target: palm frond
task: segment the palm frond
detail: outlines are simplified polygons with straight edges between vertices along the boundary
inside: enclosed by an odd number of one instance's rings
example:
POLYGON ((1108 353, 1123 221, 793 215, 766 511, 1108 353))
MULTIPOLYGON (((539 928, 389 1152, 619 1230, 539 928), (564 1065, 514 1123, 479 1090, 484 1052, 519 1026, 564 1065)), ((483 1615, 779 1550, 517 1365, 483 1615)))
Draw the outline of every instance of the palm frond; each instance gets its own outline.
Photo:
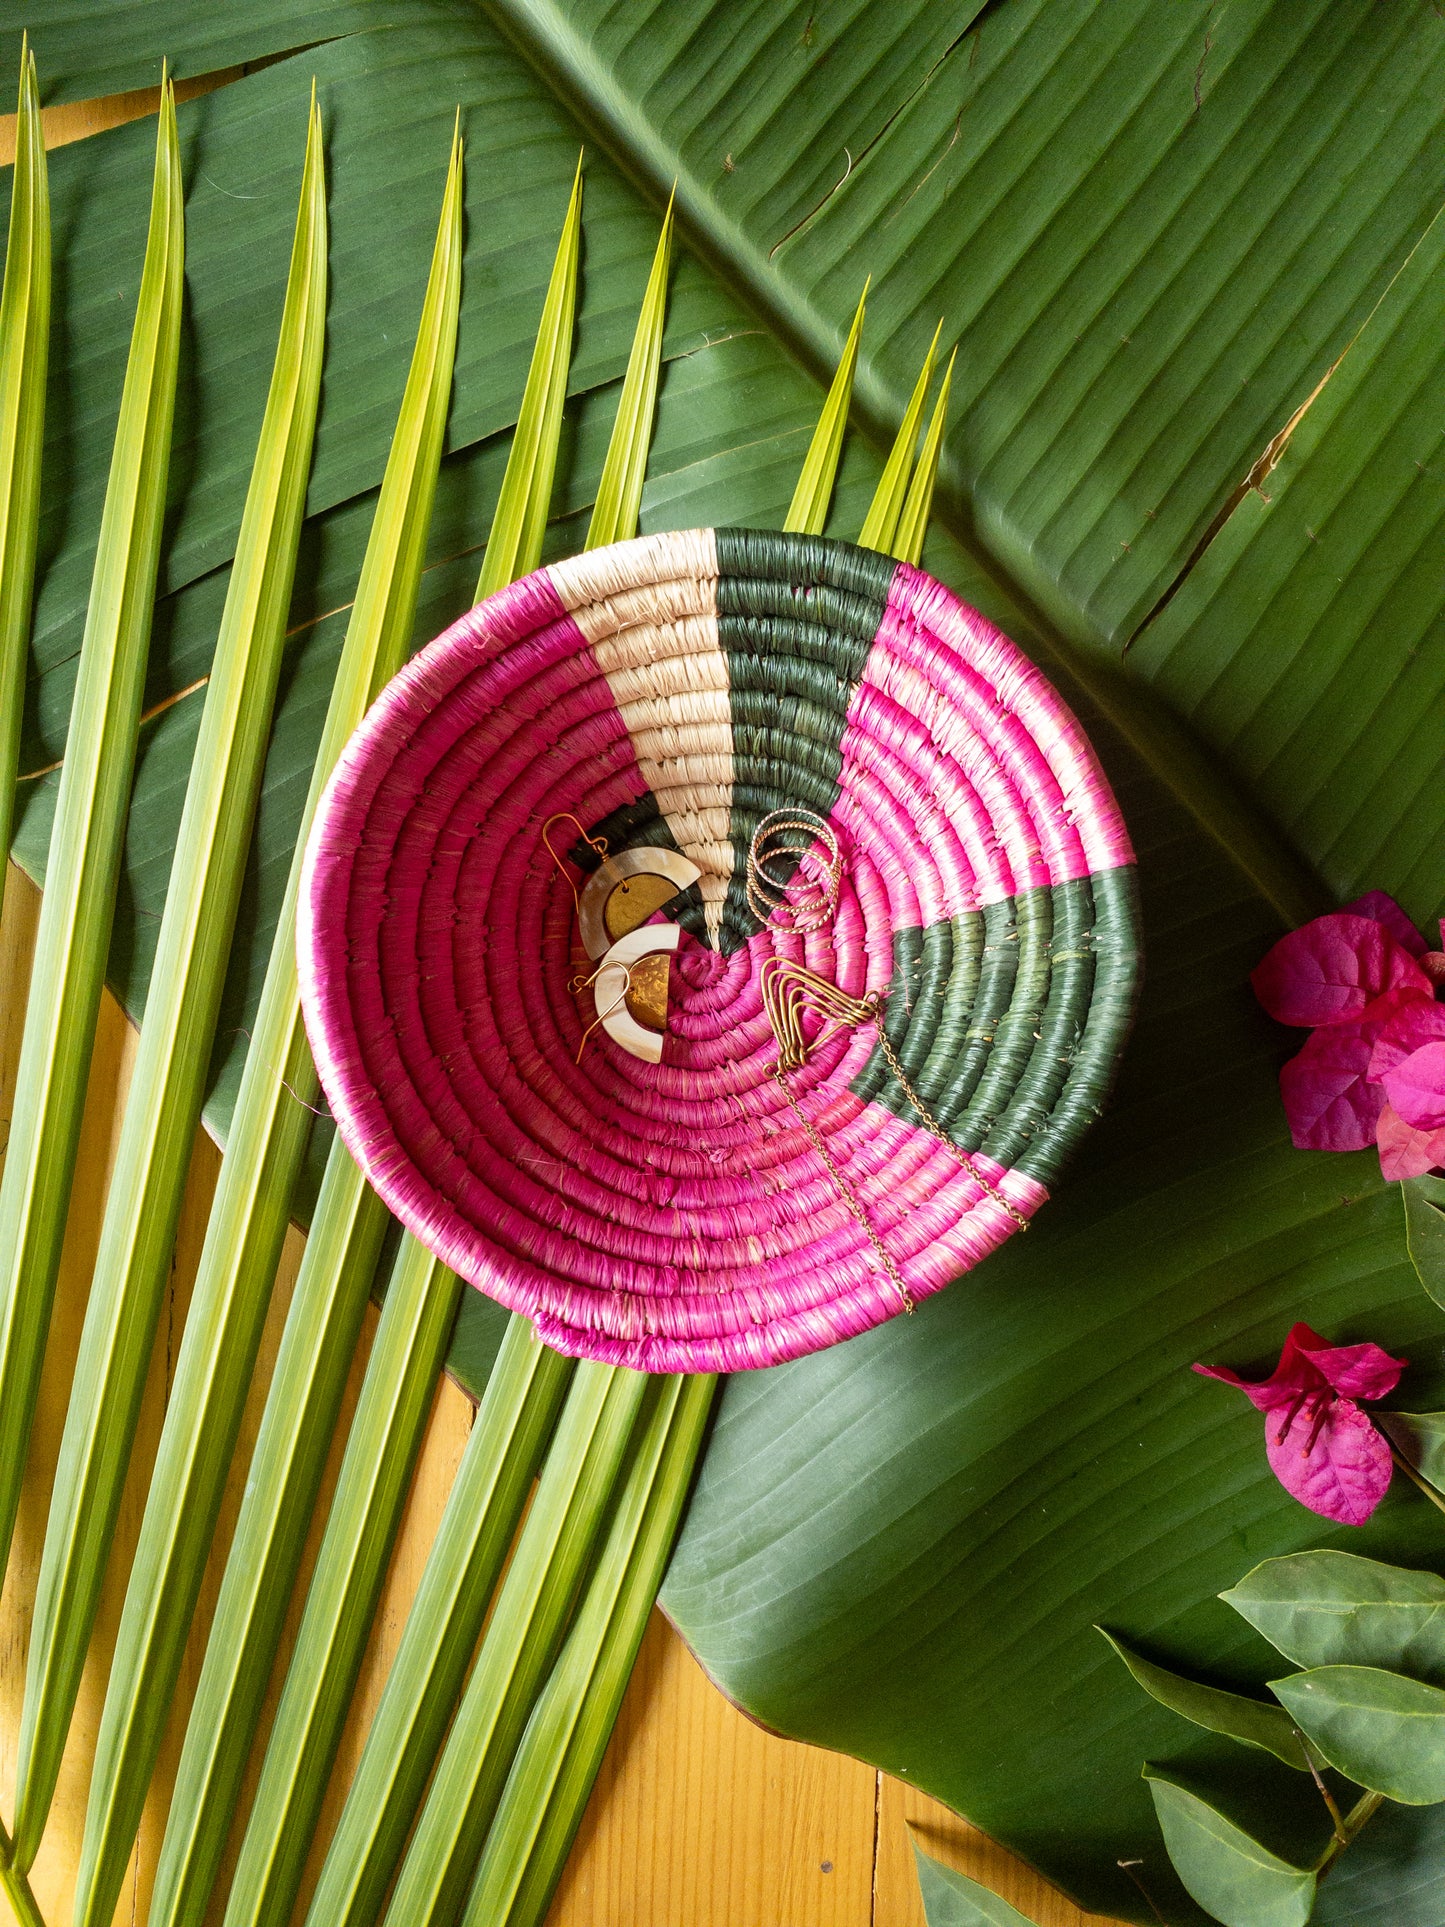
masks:
POLYGON ((409 1237, 393 1267, 327 1522, 234 1876, 225 1921, 226 1927, 286 1927, 295 1900, 453 1324, 462 1282, 409 1237))
POLYGON ((276 362, 199 730, 157 950, 150 997, 120 1132, 47 1524, 29 1653, 17 1772, 15 1835, 21 1865, 33 1861, 52 1797, 100 1593, 165 1286, 214 1035, 270 728, 314 439, 325 325, 327 225, 319 116, 313 101, 299 214, 276 362))
POLYGON ((476 590, 477 602, 536 568, 541 558, 543 535, 551 498, 573 336, 579 254, 582 171, 580 158, 549 285, 505 475, 476 590))
POLYGON ((924 406, 932 376, 938 339, 943 324, 939 321, 858 538, 859 545, 891 554, 907 494, 924 406))
MULTIPOLYGON (((27 39, 23 40, 16 129, 16 152, 3 291, 0 295, 0 859, 9 852, 31 622, 37 543, 51 288, 50 222, 47 174, 35 60, 27 39)), ((4 878, 0 873, 0 898, 3 902, 4 878)))
POLYGON ((369 1927, 377 1918, 457 1702, 494 1590, 575 1366, 540 1344, 527 1320, 511 1318, 479 1409, 306 1917, 310 1927, 369 1927))
POLYGON ((825 527, 836 479, 846 426, 870 281, 866 281, 831 384, 811 440, 790 506, 782 526, 785 531, 820 535, 825 527))
POLYGON ((673 201, 670 197, 637 324, 585 545, 589 550, 628 538, 637 532, 660 375, 673 224, 673 201))
POLYGON ((533 1700, 555 1659, 583 1571, 605 1523, 648 1378, 637 1372, 585 1362, 577 1369, 530 1508, 400 1871, 386 1917, 388 1927, 401 1927, 436 1916, 453 1919, 465 1898, 533 1700))
POLYGON ((152 1927, 175 1927, 204 1920, 216 1879, 304 1546, 381 1249, 388 1213, 337 1140, 328 1164, 288 1310, 186 1731, 157 1867, 149 1917, 152 1927))
POLYGON ((327 714, 197 1275, 124 1606, 97 1742, 77 1889, 74 1927, 108 1927, 166 1719, 234 1445, 309 1127, 316 1084, 300 1015, 295 954, 296 907, 305 832, 330 770, 377 688, 399 668, 409 641, 441 450, 455 348, 461 266, 461 147, 456 135, 417 345, 327 714))
POLYGON ((566 1640, 517 1751, 467 1903, 462 1927, 540 1927, 595 1782, 662 1579, 712 1408, 717 1379, 699 1374, 656 1378, 645 1422, 639 1423, 610 1529, 566 1640))
POLYGON ((0 1824, 0 1890, 9 1902, 19 1927, 46 1927, 27 1877, 13 1865, 13 1847, 8 1832, 0 1824))
POLYGON ((920 561, 931 510, 946 418, 954 364, 957 353, 956 347, 948 361, 928 429, 889 550, 897 558, 916 566, 920 561))
MULTIPOLYGON (((50 847, 0 1199, 0 1554, 10 1545, 49 1322, 119 876, 153 608, 167 480, 181 322, 183 239, 182 189, 172 90, 163 86, 146 253, 98 542, 85 631, 50 847)), ((34 120, 29 120, 27 151, 33 158, 34 120)))

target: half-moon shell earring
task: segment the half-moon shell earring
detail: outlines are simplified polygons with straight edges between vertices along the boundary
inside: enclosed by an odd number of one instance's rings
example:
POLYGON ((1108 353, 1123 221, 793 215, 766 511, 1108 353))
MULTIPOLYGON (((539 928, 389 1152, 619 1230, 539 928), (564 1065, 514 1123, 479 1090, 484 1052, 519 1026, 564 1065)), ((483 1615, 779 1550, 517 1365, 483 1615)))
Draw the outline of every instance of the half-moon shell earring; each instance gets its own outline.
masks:
POLYGON ((584 884, 578 898, 579 931, 584 949, 593 960, 601 958, 612 944, 647 922, 649 917, 702 877, 700 869, 679 852, 662 846, 638 846, 605 858, 584 884))
POLYGON ((670 992, 670 961, 682 934, 677 924, 650 924, 648 919, 702 877, 700 868, 679 852, 664 846, 639 846, 609 856, 605 840, 588 834, 575 816, 565 811, 548 819, 542 833, 545 847, 574 890, 581 946, 597 967, 590 975, 572 980, 574 994, 591 985, 598 1014, 584 1034, 576 1061, 580 1062, 587 1038, 599 1024, 621 1048, 645 1062, 660 1063, 670 992), (579 891, 546 835, 552 824, 565 819, 577 825, 588 845, 603 858, 579 891))

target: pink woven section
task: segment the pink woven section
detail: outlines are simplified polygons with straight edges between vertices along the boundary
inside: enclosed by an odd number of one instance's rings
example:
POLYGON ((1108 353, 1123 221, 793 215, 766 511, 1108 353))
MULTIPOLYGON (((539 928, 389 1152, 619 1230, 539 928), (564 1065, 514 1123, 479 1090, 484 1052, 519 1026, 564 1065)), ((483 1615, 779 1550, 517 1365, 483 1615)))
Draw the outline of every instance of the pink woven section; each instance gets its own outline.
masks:
MULTIPOLYGON (((844 756, 850 771, 869 761, 873 741, 900 745, 911 805, 931 796, 949 798, 952 828, 942 825, 936 808, 930 828, 963 843, 972 831, 969 862, 975 895, 957 898, 938 913, 948 915, 1040 885, 1072 880, 1135 862, 1132 845, 1112 791, 1074 716, 1052 686, 1012 641, 935 579, 907 564, 898 565, 883 622, 860 685, 844 756)), ((859 779, 844 778, 845 791, 859 779)))
MULTIPOLYGON (((848 855, 844 895, 833 927, 800 938, 764 931, 726 957, 686 936, 674 967, 672 1012, 661 1065, 639 1063, 595 1031, 579 1066, 573 1062, 592 1005, 572 995, 574 898, 540 842, 543 820, 564 809, 592 824, 643 792, 639 761, 591 643, 638 619, 622 546, 616 571, 598 565, 594 603, 569 614, 545 569, 461 618, 385 690, 340 761, 317 816, 303 882, 299 943, 303 1001, 320 1075, 347 1145, 396 1216, 461 1275, 528 1317, 556 1349, 649 1370, 728 1370, 776 1363, 866 1330, 900 1310, 896 1291, 770 1072, 777 1052, 759 1000, 758 969, 771 952, 796 957, 857 996, 889 984, 896 931, 1129 858, 1123 826, 1071 717, 1014 647, 917 571, 902 570, 850 714, 836 817, 848 855)), ((933 1135, 848 1090, 876 1043, 872 1029, 833 1037, 793 1080, 793 1088, 917 1300, 939 1289, 1018 1228, 992 1187, 1028 1217, 1046 1196, 1042 1185, 975 1154, 982 1185, 933 1135)), ((700 536, 649 537, 651 579, 699 573, 700 536)))

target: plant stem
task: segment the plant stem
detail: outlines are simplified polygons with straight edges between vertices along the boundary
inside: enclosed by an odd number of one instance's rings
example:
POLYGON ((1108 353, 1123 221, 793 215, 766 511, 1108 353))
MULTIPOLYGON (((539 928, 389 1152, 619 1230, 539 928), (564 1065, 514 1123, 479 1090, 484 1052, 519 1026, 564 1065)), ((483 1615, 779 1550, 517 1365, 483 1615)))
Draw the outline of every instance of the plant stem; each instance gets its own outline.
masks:
POLYGON ((45 1927, 25 1875, 14 1867, 12 1842, 4 1826, 0 1822, 0 1890, 9 1900, 19 1927, 45 1927))
POLYGON ((1439 1510, 1445 1513, 1445 1499, 1392 1444, 1390 1448, 1392 1458, 1397 1466, 1439 1510))
POLYGON ((1342 1852, 1349 1846, 1383 1803, 1385 1796, 1377 1792, 1366 1792, 1344 1818, 1342 1826, 1316 1868, 1316 1878, 1322 1878, 1342 1852))
POLYGON ((1308 1743, 1301 1734, 1299 1735, 1311 1776, 1330 1815, 1336 1840, 1341 1849, 1348 1843, 1344 1820, 1319 1771, 1308 1743))

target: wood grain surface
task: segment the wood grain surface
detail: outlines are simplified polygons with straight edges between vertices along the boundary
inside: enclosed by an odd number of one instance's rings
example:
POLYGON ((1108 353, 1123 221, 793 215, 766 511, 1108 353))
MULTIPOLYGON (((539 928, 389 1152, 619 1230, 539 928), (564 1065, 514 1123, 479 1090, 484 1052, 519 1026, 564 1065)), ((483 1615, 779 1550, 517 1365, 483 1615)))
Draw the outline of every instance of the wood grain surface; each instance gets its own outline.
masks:
MULTIPOLYGON (((1040 1878, 947 1809, 858 1761, 772 1736, 752 1724, 716 1691, 661 1615, 655 1612, 609 1749, 547 1927, 925 1927, 910 1842, 1002 1894, 1042 1927, 1111 1927, 1102 1917, 1082 1913, 1040 1878)), ((0 1599, 0 1815, 10 1816, 27 1641, 51 1485, 134 1038, 119 1007, 107 992, 99 1018, 77 1177, 19 1520, 0 1599)), ((47 1924, 68 1923, 89 1770, 117 1622, 220 1156, 203 1135, 194 1151, 182 1223, 104 1593, 47 1834, 31 1880, 47 1924)), ((437 1394, 297 1911, 303 1914, 471 1425, 471 1404, 445 1379, 437 1394)), ((302 1243, 293 1231, 284 1251, 255 1380, 172 1716, 115 1922, 130 1927, 144 1923, 180 1743, 302 1243)), ((11 867, 0 924, 0 1143, 9 1117, 39 893, 11 867)), ((241 1802, 220 1889, 223 1893, 254 1784, 375 1324, 369 1313, 241 1802)), ((157 110, 156 89, 44 110, 46 146, 59 146, 157 110)), ((240 68, 180 84, 182 100, 240 76, 240 68)), ((0 166, 14 158, 14 116, 0 116, 0 166)), ((9 1927, 9 1907, 0 1895, 0 1927, 9 1927)))

